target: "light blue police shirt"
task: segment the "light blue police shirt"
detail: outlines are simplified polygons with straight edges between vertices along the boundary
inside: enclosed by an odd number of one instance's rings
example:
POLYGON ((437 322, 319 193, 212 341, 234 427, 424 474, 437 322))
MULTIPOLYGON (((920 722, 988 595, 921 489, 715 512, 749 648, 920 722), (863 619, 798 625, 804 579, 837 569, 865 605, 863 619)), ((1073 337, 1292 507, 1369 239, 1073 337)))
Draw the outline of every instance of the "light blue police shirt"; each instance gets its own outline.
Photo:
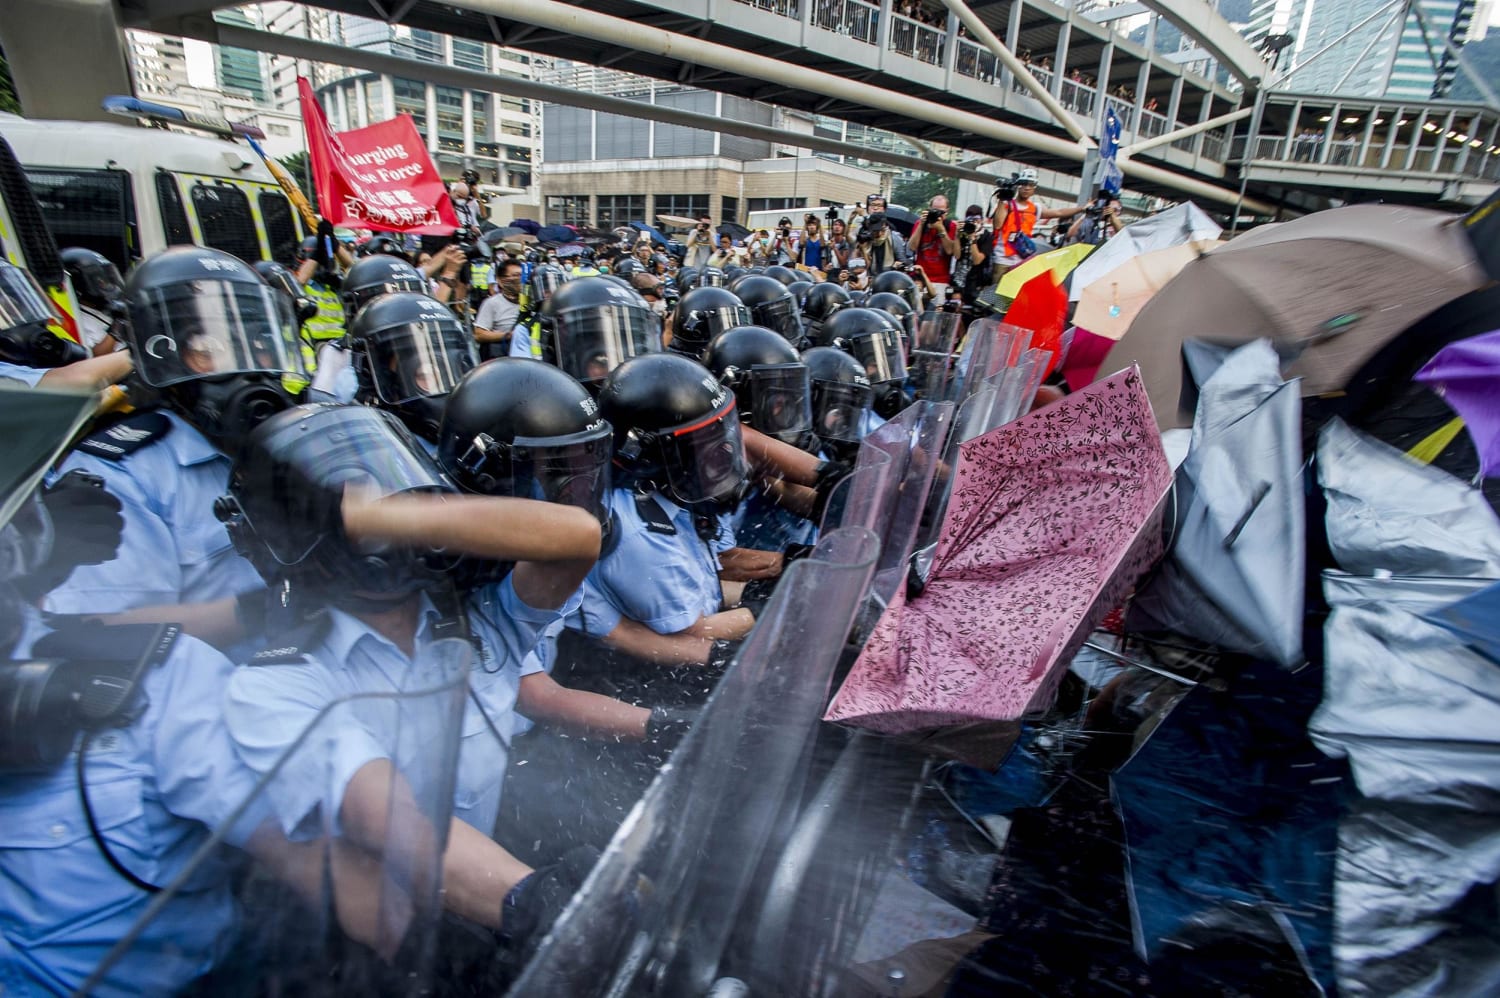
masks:
MULTIPOLYGON (((97 822, 113 853, 136 875, 159 886, 170 882, 204 841, 255 788, 255 775, 239 761, 223 724, 221 701, 233 670, 229 661, 209 646, 182 635, 165 661, 143 677, 145 711, 131 726, 94 734, 86 754, 86 785, 97 822)), ((6 996, 65 995, 79 988, 114 944, 132 927, 153 898, 110 868, 90 834, 80 802, 72 757, 51 771, 0 775, 0 993, 6 996)), ((170 902, 92 994, 111 996, 169 995, 209 970, 228 950, 235 917, 226 856, 201 868, 190 887, 170 902)), ((228 840, 239 846, 268 812, 256 806, 233 829, 228 840)), ((48 629, 33 614, 15 654, 23 656, 48 629)))
POLYGON ((35 388, 44 376, 48 373, 48 369, 36 368, 0 361, 0 378, 13 380, 25 383, 28 387, 35 388))
MULTIPOLYGON (((307 652, 303 664, 244 666, 233 676, 225 701, 225 722, 242 759, 257 773, 267 773, 326 706, 363 692, 401 692, 416 666, 399 648, 354 616, 334 608, 328 633, 307 652)), ((540 630, 574 608, 541 611, 522 602, 509 579, 471 594, 467 602, 470 630, 478 649, 468 677, 473 696, 465 697, 453 815, 491 836, 498 813, 522 661, 536 646, 540 630)), ((398 736, 402 717, 418 717, 425 708, 419 706, 403 715, 396 700, 355 700, 324 722, 330 725, 291 760, 267 789, 277 817, 289 837, 299 837, 322 808, 321 818, 336 830, 343 794, 353 776, 369 762, 389 758, 421 797, 435 757, 431 739, 398 736)), ((424 593, 415 647, 417 659, 434 641, 440 615, 424 593)))
POLYGON ((879 416, 871 409, 864 409, 861 415, 857 430, 860 441, 885 424, 886 420, 879 416))
POLYGON ((77 567, 62 586, 49 593, 44 604, 48 611, 67 614, 112 613, 147 606, 209 602, 265 586, 253 566, 233 549, 228 533, 213 511, 214 500, 227 492, 231 461, 177 414, 167 412, 173 428, 166 435, 115 461, 76 451, 64 460, 57 475, 79 469, 99 475, 108 491, 120 499, 125 524, 116 558, 106 563, 77 567))
POLYGON ((700 539, 695 530, 693 513, 657 492, 652 495, 677 530, 671 535, 650 531, 637 508, 633 490, 623 487, 612 489, 608 499, 611 512, 616 516, 621 538, 611 552, 597 562, 585 583, 580 615, 570 620, 568 626, 594 636, 608 635, 623 617, 634 620, 661 634, 677 633, 722 608, 719 555, 737 544, 729 516, 717 516, 718 532, 710 543, 700 539))

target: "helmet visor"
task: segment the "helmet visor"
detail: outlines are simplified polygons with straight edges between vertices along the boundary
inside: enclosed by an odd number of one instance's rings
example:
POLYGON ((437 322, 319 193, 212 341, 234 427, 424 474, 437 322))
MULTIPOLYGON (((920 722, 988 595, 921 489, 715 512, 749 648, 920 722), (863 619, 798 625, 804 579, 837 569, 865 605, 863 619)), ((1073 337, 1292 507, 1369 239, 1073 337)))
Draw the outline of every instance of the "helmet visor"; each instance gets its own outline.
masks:
POLYGON ((806 364, 756 365, 751 371, 752 423, 755 429, 788 443, 796 444, 811 427, 812 419, 809 376, 806 364))
POLYGON ((726 330, 754 323, 750 310, 741 304, 695 311, 684 326, 692 332, 694 341, 706 344, 726 330))
POLYGON ((371 378, 378 400, 388 405, 398 405, 426 398, 443 397, 450 393, 465 373, 475 365, 467 336, 457 320, 445 317, 440 319, 425 319, 387 328, 370 337, 368 347, 371 378))
POLYGON ((30 324, 55 322, 58 318, 45 293, 30 273, 18 267, 6 266, 0 268, 0 329, 10 329, 30 324))
POLYGON ((299 564, 341 521, 341 511, 332 505, 346 488, 355 488, 379 498, 411 491, 451 491, 435 463, 391 414, 366 406, 325 406, 314 418, 281 425, 257 448, 263 459, 242 467, 236 478, 236 494, 245 518, 278 563, 287 566, 299 564))
POLYGON ((856 442, 860 439, 859 429, 863 413, 873 406, 873 390, 867 385, 856 385, 836 382, 816 381, 811 384, 812 407, 814 414, 814 431, 819 437, 835 441, 856 442))
POLYGON ((660 437, 667 480, 667 492, 675 501, 688 506, 732 498, 749 473, 735 402, 732 395, 719 410, 702 420, 663 433, 660 437))
POLYGON ((306 377, 297 334, 298 327, 289 298, 266 285, 203 280, 172 284, 143 291, 130 304, 129 313, 136 346, 133 359, 146 383, 158 388, 198 378, 257 372, 306 377))
POLYGON ((81 302, 100 308, 108 307, 110 303, 118 301, 123 297, 123 279, 114 264, 108 261, 91 261, 77 269, 74 289, 81 302))
POLYGON ((868 377, 872 384, 904 381, 907 373, 901 334, 893 329, 882 329, 874 333, 854 337, 850 342, 849 351, 865 368, 868 377))
POLYGON ((632 305, 608 304, 569 310, 554 317, 559 367, 582 382, 599 381, 626 360, 638 355, 661 351, 660 323, 650 309, 632 305))
POLYGON ((777 332, 795 346, 800 346, 805 336, 799 312, 794 297, 789 294, 785 297, 771 302, 758 305, 751 309, 756 323, 777 332))
POLYGON ((728 283, 725 275, 722 270, 715 268, 710 268, 701 272, 697 283, 699 287, 723 287, 728 283))
POLYGON ((601 422, 599 426, 566 436, 549 438, 516 438, 512 459, 516 496, 579 507, 587 511, 602 524, 608 521, 607 497, 611 484, 611 468, 613 453, 613 432, 608 423, 601 422))

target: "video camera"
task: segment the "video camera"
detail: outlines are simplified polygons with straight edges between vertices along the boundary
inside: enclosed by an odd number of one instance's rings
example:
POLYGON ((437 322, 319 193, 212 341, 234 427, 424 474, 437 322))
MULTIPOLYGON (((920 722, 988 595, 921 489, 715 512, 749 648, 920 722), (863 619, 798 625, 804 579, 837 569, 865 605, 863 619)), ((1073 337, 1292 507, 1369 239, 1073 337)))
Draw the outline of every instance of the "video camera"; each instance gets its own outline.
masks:
POLYGON ((1006 201, 1015 199, 1020 179, 1020 172, 1011 172, 1009 178, 996 178, 994 195, 998 200, 1006 201))
POLYGON ((830 222, 840 219, 838 206, 829 206, 825 215, 825 219, 830 222))

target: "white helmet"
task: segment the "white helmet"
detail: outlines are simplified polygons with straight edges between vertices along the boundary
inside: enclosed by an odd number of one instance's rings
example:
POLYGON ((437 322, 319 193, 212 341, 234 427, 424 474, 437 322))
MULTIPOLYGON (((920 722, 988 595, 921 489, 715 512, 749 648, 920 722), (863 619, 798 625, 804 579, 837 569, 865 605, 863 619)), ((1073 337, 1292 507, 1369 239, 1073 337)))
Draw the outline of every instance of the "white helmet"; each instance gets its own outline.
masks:
POLYGON ((1017 174, 1016 181, 1019 184, 1037 184, 1038 180, 1038 172, 1033 168, 1024 168, 1017 174))

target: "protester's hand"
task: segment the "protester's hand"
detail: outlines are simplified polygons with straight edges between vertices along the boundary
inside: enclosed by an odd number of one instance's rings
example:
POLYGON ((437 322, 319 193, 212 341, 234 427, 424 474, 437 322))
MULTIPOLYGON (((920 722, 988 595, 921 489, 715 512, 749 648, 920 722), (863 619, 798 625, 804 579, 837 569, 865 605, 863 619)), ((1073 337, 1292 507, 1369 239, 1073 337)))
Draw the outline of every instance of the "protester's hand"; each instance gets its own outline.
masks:
POLYGON ((317 240, 317 246, 313 257, 318 263, 326 265, 332 262, 333 252, 332 248, 336 241, 334 225, 328 219, 320 219, 316 232, 317 240))
POLYGON ((457 278, 468 258, 461 248, 456 244, 451 244, 442 250, 444 260, 441 269, 441 276, 448 278, 457 278))

